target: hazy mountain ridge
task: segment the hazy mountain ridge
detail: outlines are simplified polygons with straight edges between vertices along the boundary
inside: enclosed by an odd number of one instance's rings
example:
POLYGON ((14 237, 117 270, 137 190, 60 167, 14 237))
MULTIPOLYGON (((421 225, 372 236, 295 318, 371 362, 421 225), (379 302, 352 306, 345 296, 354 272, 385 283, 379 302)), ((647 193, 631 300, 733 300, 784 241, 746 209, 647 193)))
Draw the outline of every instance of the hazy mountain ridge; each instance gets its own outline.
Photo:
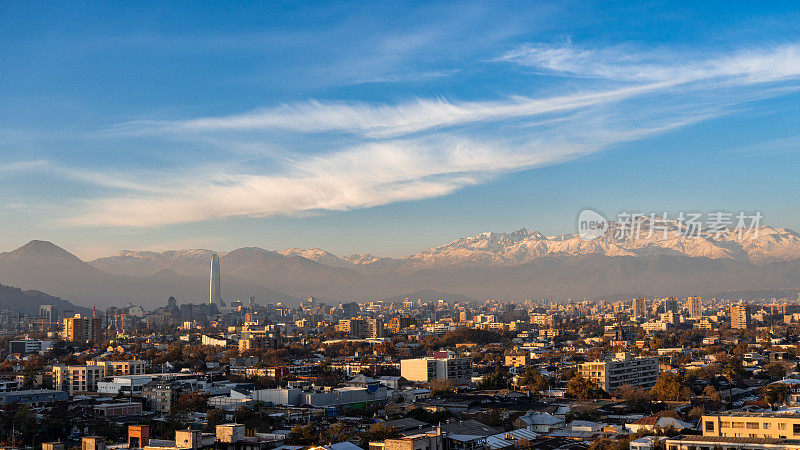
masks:
POLYGON ((63 299, 49 295, 43 292, 32 290, 24 290, 14 287, 0 284, 0 309, 8 309, 16 313, 32 315, 38 315, 40 305, 57 305, 60 311, 72 311, 78 313, 84 313, 88 310, 83 307, 77 306, 63 299))
MULTIPOLYGON (((463 238, 399 259, 364 254, 341 257, 320 249, 288 249, 273 251, 250 246, 221 254, 223 297, 228 300, 254 295, 259 302, 291 301, 308 295, 333 300, 389 298, 415 291, 434 291, 472 298, 592 298, 633 292, 662 296, 738 290, 794 289, 800 284, 800 234, 785 228, 761 227, 758 236, 686 237, 678 225, 661 231, 620 239, 616 234, 618 225, 614 224, 604 236, 588 242, 573 234, 549 236, 523 229, 510 233, 487 232, 463 238)), ((204 302, 208 297, 208 275, 211 250, 188 249, 163 252, 124 251, 86 263, 52 243, 34 240, 16 250, 0 254, 0 282, 51 292, 81 305, 140 304, 149 306, 163 304, 171 294, 183 301, 204 302)))

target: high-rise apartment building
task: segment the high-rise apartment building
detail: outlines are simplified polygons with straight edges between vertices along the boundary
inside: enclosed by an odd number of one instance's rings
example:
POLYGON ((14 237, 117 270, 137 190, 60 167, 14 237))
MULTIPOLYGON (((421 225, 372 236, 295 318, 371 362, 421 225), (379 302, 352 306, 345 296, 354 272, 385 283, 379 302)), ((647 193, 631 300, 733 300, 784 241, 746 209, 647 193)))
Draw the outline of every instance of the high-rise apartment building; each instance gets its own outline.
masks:
POLYGON ((221 273, 219 257, 217 254, 212 254, 210 272, 210 288, 209 303, 217 304, 219 306, 225 306, 221 296, 221 273))
POLYGON ((644 298, 634 298, 633 301, 633 316, 637 318, 646 316, 646 304, 644 298))
POLYGON ((749 324, 749 308, 747 304, 740 304, 731 307, 730 311, 731 319, 731 329, 747 329, 749 324))
POLYGON ((65 341, 76 342, 99 342, 103 337, 102 321, 102 317, 97 317, 83 318, 79 313, 73 317, 63 319, 63 325, 62 336, 65 341))
POLYGON ((702 317, 702 301, 701 297, 688 297, 688 303, 689 317, 693 319, 698 319, 702 317))
POLYGON ((385 328, 383 319, 379 318, 368 318, 367 321, 367 330, 366 337, 374 339, 377 338, 382 338, 386 336, 385 328))
POLYGON ((671 313, 678 314, 678 303, 677 299, 673 297, 663 299, 663 305, 664 313, 671 313))

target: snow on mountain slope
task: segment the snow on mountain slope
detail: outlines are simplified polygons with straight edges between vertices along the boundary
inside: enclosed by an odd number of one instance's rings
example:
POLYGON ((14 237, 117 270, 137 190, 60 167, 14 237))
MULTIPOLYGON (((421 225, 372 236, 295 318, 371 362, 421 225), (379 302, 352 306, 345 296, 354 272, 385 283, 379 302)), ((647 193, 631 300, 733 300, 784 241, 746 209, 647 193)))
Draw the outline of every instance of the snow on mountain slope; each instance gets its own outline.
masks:
POLYGON ((510 233, 485 232, 471 237, 460 238, 450 243, 423 251, 407 258, 402 267, 403 271, 466 265, 501 266, 524 264, 545 256, 565 257, 592 254, 608 256, 642 256, 675 255, 699 258, 739 260, 761 265, 800 258, 800 234, 785 228, 760 227, 758 233, 752 232, 740 236, 735 232, 729 232, 719 236, 712 234, 696 236, 688 232, 686 227, 674 222, 652 224, 645 218, 635 228, 622 229, 623 225, 613 223, 604 235, 592 241, 585 241, 579 235, 569 234, 546 237, 540 233, 523 229, 510 233))
MULTIPOLYGON (((456 240, 403 258, 381 257, 369 254, 357 254, 341 257, 319 248, 302 249, 292 248, 276 251, 279 255, 299 257, 331 267, 350 269, 363 274, 411 273, 418 270, 456 268, 468 266, 501 267, 527 264, 544 257, 566 258, 588 255, 599 255, 611 257, 648 257, 665 255, 738 261, 761 265, 800 258, 800 234, 786 228, 759 227, 758 233, 745 233, 741 236, 735 232, 694 236, 682 223, 665 221, 653 222, 647 218, 642 218, 633 225, 611 222, 607 232, 596 240, 586 241, 576 234, 546 236, 539 232, 522 229, 510 233, 486 232, 456 240)), ((113 256, 92 261, 91 265, 109 273, 146 276, 164 269, 170 269, 185 275, 206 274, 212 251, 191 249, 178 251, 152 252, 122 251, 113 256)))
MULTIPOLYGON (((209 269, 211 255, 216 252, 203 249, 186 249, 160 252, 123 250, 111 256, 90 261, 89 264, 105 272, 114 274, 138 276, 148 276, 166 269, 172 270, 182 275, 193 276, 205 274, 209 269)), ((225 255, 221 252, 220 256, 225 255)))

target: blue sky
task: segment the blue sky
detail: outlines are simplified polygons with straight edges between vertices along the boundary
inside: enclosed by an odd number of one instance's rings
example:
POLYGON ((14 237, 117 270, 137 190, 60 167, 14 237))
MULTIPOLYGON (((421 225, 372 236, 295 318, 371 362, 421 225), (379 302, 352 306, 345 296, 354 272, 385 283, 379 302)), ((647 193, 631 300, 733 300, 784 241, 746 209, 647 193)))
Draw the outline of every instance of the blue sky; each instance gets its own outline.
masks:
POLYGON ((104 2, 1 2, 0 15, 0 249, 12 249, 31 239, 48 239, 88 259, 124 249, 233 248, 250 245, 267 248, 318 247, 340 254, 367 252, 396 257, 482 231, 510 231, 523 227, 549 233, 574 232, 576 214, 588 206, 613 216, 620 211, 760 211, 768 224, 799 229, 800 105, 800 6, 795 2, 740 5, 733 2, 553 2, 290 3, 104 2))

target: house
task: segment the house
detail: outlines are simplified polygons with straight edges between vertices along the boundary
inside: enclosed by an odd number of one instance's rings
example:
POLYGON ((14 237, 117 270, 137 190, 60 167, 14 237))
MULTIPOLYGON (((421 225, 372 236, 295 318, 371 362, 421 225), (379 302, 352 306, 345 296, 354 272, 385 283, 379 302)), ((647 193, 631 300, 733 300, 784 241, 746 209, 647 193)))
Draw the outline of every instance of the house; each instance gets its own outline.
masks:
POLYGON ((693 428, 692 424, 669 417, 646 416, 631 423, 626 424, 626 428, 632 433, 636 433, 641 430, 652 431, 656 429, 662 429, 673 428, 676 430, 689 429, 693 428))
POLYGON ((546 412, 530 411, 516 419, 514 426, 527 429, 529 431, 546 434, 557 428, 562 428, 565 424, 565 419, 546 412))

